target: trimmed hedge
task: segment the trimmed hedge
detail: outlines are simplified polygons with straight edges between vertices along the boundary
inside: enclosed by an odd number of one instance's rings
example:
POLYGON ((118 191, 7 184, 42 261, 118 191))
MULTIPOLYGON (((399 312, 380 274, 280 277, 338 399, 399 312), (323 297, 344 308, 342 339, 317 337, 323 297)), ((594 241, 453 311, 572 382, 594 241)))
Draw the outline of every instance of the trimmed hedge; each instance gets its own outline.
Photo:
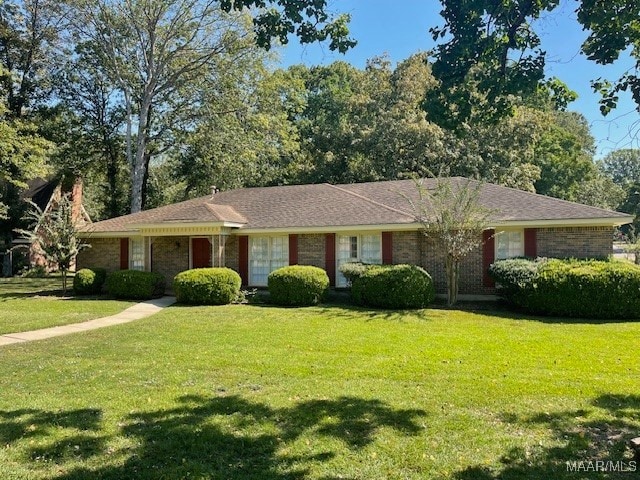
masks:
POLYGON ((201 268, 184 271, 176 275, 173 281, 173 288, 178 302, 196 305, 222 305, 231 303, 237 300, 240 294, 241 278, 238 273, 231 269, 222 267, 217 267, 213 268, 201 268))
POLYGON ((148 272, 133 270, 122 270, 110 273, 107 277, 107 290, 112 296, 122 299, 144 300, 163 296, 165 289, 165 278, 161 274, 154 272, 148 272))
POLYGON ((402 264, 400 265, 381 265, 369 266, 363 274, 356 278, 352 285, 352 297, 355 303, 368 306, 393 309, 425 308, 434 300, 435 292, 433 281, 431 277, 423 268, 413 265, 402 264))
POLYGON ((375 265, 358 262, 348 262, 342 264, 339 268, 340 271, 350 284, 351 285, 359 278, 370 268, 374 267, 375 265))
POLYGON ((517 305, 523 305, 526 300, 526 296, 531 293, 531 289, 541 263, 546 261, 546 259, 540 259, 534 260, 523 258, 513 258, 497 261, 489 266, 489 274, 495 281, 497 285, 498 293, 507 300, 517 305))
POLYGON ((535 275, 521 282, 508 284, 508 276, 498 274, 503 268, 499 266, 491 268, 490 272, 505 290, 505 298, 514 304, 535 313, 558 316, 592 318, 640 318, 640 267, 627 262, 586 260, 551 260, 534 263, 535 275))
POLYGON ((90 269, 86 268, 76 272, 73 281, 73 289, 75 294, 80 295, 92 295, 101 293, 104 284, 106 280, 107 273, 105 269, 101 268, 94 268, 90 269))
POLYGON ((268 277, 268 288, 270 296, 270 302, 277 305, 290 306, 308 306, 318 304, 325 296, 329 288, 329 279, 326 273, 323 269, 312 266, 303 266, 295 265, 280 268, 272 272, 268 277))

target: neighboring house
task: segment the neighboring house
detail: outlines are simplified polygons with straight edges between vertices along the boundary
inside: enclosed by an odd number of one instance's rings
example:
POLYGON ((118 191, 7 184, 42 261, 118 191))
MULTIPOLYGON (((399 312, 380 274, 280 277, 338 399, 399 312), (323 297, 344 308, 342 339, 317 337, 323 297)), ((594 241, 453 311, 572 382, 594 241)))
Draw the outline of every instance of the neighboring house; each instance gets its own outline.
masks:
MULTIPOLYGON (((20 195, 21 199, 25 201, 30 201, 37 205, 44 213, 48 212, 55 207, 62 195, 70 195, 73 207, 72 214, 77 223, 82 226, 92 223, 83 205, 83 184, 81 179, 77 178, 69 180, 56 178, 57 179, 45 179, 39 178, 33 180, 28 183, 28 187, 20 195)), ((12 241, 12 249, 25 249, 29 266, 42 266, 49 270, 54 270, 58 267, 48 263, 36 245, 33 245, 23 238, 16 236, 12 241)))
MULTIPOLYGON (((416 222, 407 198, 417 198, 417 189, 413 180, 400 180, 342 185, 321 184, 237 189, 95 223, 85 228, 88 243, 93 247, 82 252, 77 259, 78 267, 103 267, 110 271, 127 268, 154 271, 165 275, 169 283, 178 272, 193 268, 212 266, 226 266, 238 271, 245 286, 266 287, 268 273, 280 267, 294 264, 313 265, 325 269, 333 286, 344 287, 347 283, 338 270, 342 263, 352 261, 372 263, 406 263, 422 265, 432 274, 438 291, 445 291, 444 260, 431 239, 422 233, 421 225, 416 222)), ((463 261, 459 292, 466 294, 493 294, 493 284, 487 274, 487 268, 495 259, 519 256, 530 256, 592 258, 612 255, 613 227, 631 222, 632 216, 491 184, 482 184, 480 202, 495 212, 490 228, 483 233, 484 244, 463 261)), ((424 180, 427 188, 433 187, 435 179, 424 180)), ((457 184, 468 180, 456 177, 450 180, 457 184)))

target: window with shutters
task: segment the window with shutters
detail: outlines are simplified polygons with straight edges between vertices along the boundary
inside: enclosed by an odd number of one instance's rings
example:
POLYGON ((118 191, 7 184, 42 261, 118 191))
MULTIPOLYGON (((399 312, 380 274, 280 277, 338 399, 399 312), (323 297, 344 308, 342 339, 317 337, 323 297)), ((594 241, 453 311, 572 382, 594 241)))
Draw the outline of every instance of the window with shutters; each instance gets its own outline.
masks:
POLYGON ((336 235, 336 259, 337 263, 336 282, 337 287, 347 287, 347 281, 340 271, 340 266, 345 263, 352 262, 360 262, 372 264, 382 264, 382 243, 381 234, 344 235, 336 235))
POLYGON ((524 256, 524 232, 522 228, 517 230, 505 230, 496 232, 495 241, 495 259, 497 260, 524 256))
POLYGON ((277 269, 289 265, 288 250, 289 245, 288 236, 278 236, 268 237, 264 237, 250 237, 249 242, 249 284, 253 286, 266 286, 269 273, 277 269))
POLYGON ((144 270, 144 238, 140 237, 130 238, 129 259, 129 268, 133 270, 137 270, 141 271, 144 270))

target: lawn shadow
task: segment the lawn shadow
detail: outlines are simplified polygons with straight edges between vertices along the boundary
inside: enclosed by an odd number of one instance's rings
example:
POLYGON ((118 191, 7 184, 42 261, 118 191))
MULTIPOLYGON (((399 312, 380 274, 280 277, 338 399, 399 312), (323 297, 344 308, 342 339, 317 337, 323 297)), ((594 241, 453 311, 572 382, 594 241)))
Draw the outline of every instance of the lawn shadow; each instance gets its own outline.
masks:
POLYGON ((102 412, 97 409, 81 409, 57 412, 33 409, 19 409, 10 411, 0 411, 0 444, 7 445, 20 440, 28 439, 30 444, 26 454, 26 461, 52 461, 58 463, 62 463, 69 460, 85 459, 101 453, 105 445, 106 437, 100 435, 102 412), (52 435, 58 435, 63 431, 69 435, 60 440, 46 442, 52 435))
POLYGON ((573 324, 578 325, 591 324, 595 325, 621 323, 639 322, 639 319, 632 319, 610 318, 605 319, 595 318, 567 317, 550 316, 535 314, 519 308, 505 304, 503 304, 503 308, 482 312, 495 317, 513 320, 519 320, 530 321, 549 324, 573 324))
MULTIPOLYGON (((503 419, 514 424, 545 427, 558 442, 557 446, 542 448, 526 451, 522 448, 514 448, 505 453, 501 459, 502 466, 498 469, 491 469, 484 466, 472 466, 456 473, 454 478, 461 480, 511 480, 522 479, 543 480, 554 479, 559 480, 568 479, 625 479, 636 478, 637 473, 631 473, 633 454, 628 447, 629 440, 637 436, 640 429, 640 396, 606 394, 598 397, 591 402, 594 408, 552 413, 539 413, 526 417, 519 417, 508 413, 503 419), (609 462, 608 472, 597 471, 594 463, 599 461, 604 465, 609 462), (603 419, 603 413, 610 419, 603 419)), ((636 464, 636 471, 640 466, 636 464)))
POLYGON ((132 413, 123 420, 119 435, 132 439, 136 447, 119 453, 126 456, 124 461, 96 468, 80 467, 65 472, 54 478, 58 480, 103 479, 159 479, 208 478, 278 480, 301 479, 308 475, 311 464, 332 459, 337 453, 324 446, 295 444, 296 440, 308 432, 342 441, 350 449, 360 449, 374 442, 377 430, 384 427, 392 428, 404 435, 414 435, 423 430, 416 420, 425 414, 419 410, 396 410, 378 400, 369 400, 352 397, 341 397, 336 399, 304 401, 287 408, 274 408, 262 403, 250 401, 237 395, 213 397, 191 395, 178 398, 174 408, 132 413))
POLYGON ((401 322, 409 320, 430 321, 433 316, 433 309, 430 307, 423 309, 386 309, 369 307, 350 304, 336 304, 326 303, 314 307, 320 314, 347 320, 360 320, 365 317, 365 321, 370 321, 380 319, 388 321, 401 322))
POLYGON ((38 296, 58 296, 62 294, 62 285, 60 279, 56 278, 41 278, 13 277, 9 280, 4 278, 0 283, 0 300, 7 299, 15 299, 38 296))

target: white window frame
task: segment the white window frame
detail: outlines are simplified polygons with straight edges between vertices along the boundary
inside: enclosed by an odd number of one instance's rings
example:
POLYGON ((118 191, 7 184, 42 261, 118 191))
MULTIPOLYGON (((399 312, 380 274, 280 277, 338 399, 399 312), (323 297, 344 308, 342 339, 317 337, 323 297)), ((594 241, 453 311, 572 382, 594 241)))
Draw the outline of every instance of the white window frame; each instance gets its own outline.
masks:
POLYGON ((255 236, 249 236, 248 243, 248 280, 249 286, 262 287, 267 287, 267 280, 263 283, 257 283, 253 281, 254 276, 253 271, 252 250, 253 252, 252 243, 258 239, 268 239, 268 251, 267 256, 269 265, 268 269, 270 273, 276 269, 281 267, 283 265, 280 265, 275 268, 273 266, 274 261, 272 252, 273 250, 273 241, 276 237, 282 239, 285 246, 284 250, 285 256, 284 258, 285 264, 284 266, 288 266, 290 261, 289 256, 289 235, 257 235, 255 236))
POLYGON ((350 257, 346 262, 362 262, 362 246, 363 244, 362 237, 367 236, 377 236, 378 238, 380 256, 377 263, 382 263, 382 232, 372 231, 371 232, 367 232, 337 233, 335 239, 335 261, 336 283, 336 287, 340 288, 344 288, 348 286, 348 281, 339 270, 341 261, 339 247, 340 237, 357 237, 357 258, 350 257))
MULTIPOLYGON (((523 257, 525 250, 525 241, 524 228, 512 228, 506 229, 507 228, 495 231, 494 252, 494 260, 501 260, 510 258, 523 257), (498 247, 501 234, 502 235, 507 235, 511 233, 520 233, 521 243, 520 249, 513 254, 509 254, 505 257, 499 257, 498 253, 499 251, 498 247)), ((511 246, 508 246, 508 251, 511 252, 511 246)))
POLYGON ((145 271, 146 268, 145 263, 145 237, 129 237, 129 256, 128 263, 131 270, 145 271), (140 243, 141 260, 141 264, 140 268, 135 268, 134 248, 134 244, 138 242, 140 243))
POLYGON ((213 236, 200 235, 198 236, 193 236, 189 237, 189 269, 193 269, 193 258, 192 243, 192 239, 199 238, 205 238, 209 240, 210 245, 210 249, 211 261, 213 267, 214 265, 214 245, 213 236))

